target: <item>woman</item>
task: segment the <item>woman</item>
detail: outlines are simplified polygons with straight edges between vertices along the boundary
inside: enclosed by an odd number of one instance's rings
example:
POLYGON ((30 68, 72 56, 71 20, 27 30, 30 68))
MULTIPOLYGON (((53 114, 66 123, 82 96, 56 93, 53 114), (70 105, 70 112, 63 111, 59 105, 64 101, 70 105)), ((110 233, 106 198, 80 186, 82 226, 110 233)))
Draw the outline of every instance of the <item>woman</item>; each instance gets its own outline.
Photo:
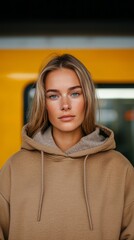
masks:
POLYGON ((53 57, 40 72, 36 87, 36 91, 33 103, 31 115, 28 123, 23 127, 22 136, 22 145, 21 150, 12 156, 3 167, 0 173, 0 240, 6 239, 15 240, 55 240, 118 240, 130 240, 134 239, 134 169, 130 162, 120 153, 115 150, 115 143, 113 131, 103 126, 96 125, 95 118, 95 91, 93 82, 89 73, 85 66, 77 59, 74 56, 67 54, 62 55, 53 57))

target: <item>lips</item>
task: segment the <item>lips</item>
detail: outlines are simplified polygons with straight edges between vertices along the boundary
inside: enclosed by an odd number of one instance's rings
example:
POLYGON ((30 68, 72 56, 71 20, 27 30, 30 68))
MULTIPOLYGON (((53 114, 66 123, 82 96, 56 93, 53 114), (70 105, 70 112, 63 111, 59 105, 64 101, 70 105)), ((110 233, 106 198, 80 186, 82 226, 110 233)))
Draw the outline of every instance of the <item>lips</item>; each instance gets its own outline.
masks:
POLYGON ((74 119, 75 117, 75 115, 62 115, 64 116, 59 116, 61 117, 57 118, 63 121, 70 121, 74 119))

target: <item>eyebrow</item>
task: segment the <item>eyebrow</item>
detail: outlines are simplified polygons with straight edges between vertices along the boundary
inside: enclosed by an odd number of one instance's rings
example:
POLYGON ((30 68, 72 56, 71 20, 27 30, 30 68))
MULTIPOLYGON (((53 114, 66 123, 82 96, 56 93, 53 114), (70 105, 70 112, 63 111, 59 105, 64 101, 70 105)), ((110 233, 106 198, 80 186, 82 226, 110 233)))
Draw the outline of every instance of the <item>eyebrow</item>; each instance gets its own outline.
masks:
MULTIPOLYGON (((77 88, 81 88, 79 89, 83 88, 79 85, 78 86, 74 86, 69 88, 68 90, 70 91, 76 89, 77 88)), ((49 89, 45 92, 47 93, 52 92, 59 92, 59 90, 55 89, 49 89)))

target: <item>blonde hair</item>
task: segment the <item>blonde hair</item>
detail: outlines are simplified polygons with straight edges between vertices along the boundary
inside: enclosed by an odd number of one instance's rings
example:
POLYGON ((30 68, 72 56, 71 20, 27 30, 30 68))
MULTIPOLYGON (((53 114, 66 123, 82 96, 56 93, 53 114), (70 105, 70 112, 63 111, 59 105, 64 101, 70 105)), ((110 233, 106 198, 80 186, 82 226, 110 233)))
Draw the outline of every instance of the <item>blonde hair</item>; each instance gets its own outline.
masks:
POLYGON ((40 129, 43 132, 48 128, 50 124, 47 113, 45 102, 45 81, 48 73, 60 68, 65 68, 73 70, 76 74, 80 82, 83 92, 83 94, 85 102, 85 116, 84 120, 82 124, 82 128, 85 134, 88 134, 94 131, 95 127, 95 118, 96 106, 95 87, 90 74, 89 72, 82 62, 75 57, 69 54, 63 54, 61 55, 55 56, 41 69, 36 85, 36 89, 33 101, 32 107, 28 124, 27 128, 27 132, 29 136, 32 136, 36 131, 40 129))

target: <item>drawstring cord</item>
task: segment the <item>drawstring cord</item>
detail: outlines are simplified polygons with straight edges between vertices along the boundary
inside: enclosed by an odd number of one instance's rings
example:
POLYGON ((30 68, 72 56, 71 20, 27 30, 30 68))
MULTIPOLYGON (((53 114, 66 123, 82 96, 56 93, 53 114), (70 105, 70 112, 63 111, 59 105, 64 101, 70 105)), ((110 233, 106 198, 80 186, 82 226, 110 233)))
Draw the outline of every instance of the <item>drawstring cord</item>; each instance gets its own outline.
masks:
POLYGON ((40 199, 39 203, 38 212, 37 221, 39 222, 41 219, 42 206, 43 202, 44 192, 44 153, 45 152, 41 151, 41 188, 40 199))
POLYGON ((91 214, 91 211, 88 199, 87 188, 87 184, 86 169, 86 164, 88 156, 89 155, 87 155, 84 160, 84 193, 86 204, 88 217, 89 225, 90 230, 93 230, 93 226, 91 214))

